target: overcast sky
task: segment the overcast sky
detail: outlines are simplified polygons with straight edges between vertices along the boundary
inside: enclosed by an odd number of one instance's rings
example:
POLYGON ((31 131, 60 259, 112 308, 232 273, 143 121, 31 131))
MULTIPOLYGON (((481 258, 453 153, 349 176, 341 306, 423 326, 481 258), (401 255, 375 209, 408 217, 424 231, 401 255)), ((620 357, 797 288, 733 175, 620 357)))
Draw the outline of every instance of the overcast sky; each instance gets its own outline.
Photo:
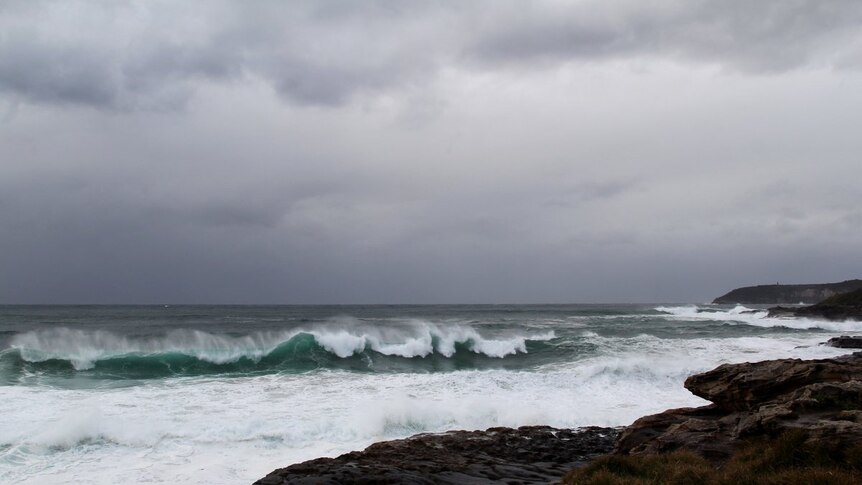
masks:
POLYGON ((0 303, 250 303, 703 302, 745 284, 838 281, 862 276, 862 3, 857 0, 672 0, 344 2, 20 1, 0 2, 0 303))

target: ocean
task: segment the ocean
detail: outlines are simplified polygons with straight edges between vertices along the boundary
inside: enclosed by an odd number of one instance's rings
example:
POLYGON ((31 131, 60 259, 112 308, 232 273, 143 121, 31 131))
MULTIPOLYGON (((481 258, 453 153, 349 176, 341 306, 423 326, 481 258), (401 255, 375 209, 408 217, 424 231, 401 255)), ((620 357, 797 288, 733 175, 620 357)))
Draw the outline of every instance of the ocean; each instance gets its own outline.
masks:
POLYGON ((378 441, 443 430, 544 424, 556 427, 619 426, 668 408, 706 404, 682 387, 686 376, 727 363, 789 357, 818 358, 841 355, 850 351, 818 345, 833 336, 862 332, 862 322, 769 319, 761 307, 709 305, 490 305, 370 306, 0 306, 0 482, 14 484, 203 483, 214 484, 250 483, 276 468, 320 456, 334 456, 378 441))

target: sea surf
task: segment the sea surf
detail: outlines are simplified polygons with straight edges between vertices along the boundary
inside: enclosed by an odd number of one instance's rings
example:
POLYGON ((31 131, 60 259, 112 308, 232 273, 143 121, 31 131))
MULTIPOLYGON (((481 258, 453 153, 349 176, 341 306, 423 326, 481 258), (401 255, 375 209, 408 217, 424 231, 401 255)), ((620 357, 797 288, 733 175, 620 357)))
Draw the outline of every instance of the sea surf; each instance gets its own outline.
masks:
POLYGON ((638 417, 670 408, 705 404, 681 386, 688 375, 726 363, 787 357, 822 358, 849 352, 819 344, 842 333, 862 332, 862 323, 768 318, 763 308, 717 305, 194 306, 0 306, 0 482, 21 484, 136 482, 191 483, 249 483, 278 467, 320 456, 332 456, 376 442, 424 432, 538 424, 565 427, 626 425, 638 417))

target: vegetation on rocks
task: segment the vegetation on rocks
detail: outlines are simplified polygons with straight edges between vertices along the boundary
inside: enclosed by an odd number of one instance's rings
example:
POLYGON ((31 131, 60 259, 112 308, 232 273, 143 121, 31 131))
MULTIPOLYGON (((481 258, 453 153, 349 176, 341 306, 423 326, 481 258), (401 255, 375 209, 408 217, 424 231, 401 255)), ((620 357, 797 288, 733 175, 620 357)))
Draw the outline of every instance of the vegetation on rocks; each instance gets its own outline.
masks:
POLYGON ((824 300, 816 304, 815 306, 862 306, 862 289, 849 292, 838 294, 824 300))
POLYGON ((727 364, 710 371, 689 377, 684 384, 688 390, 714 403, 705 407, 676 409, 641 418, 624 430, 613 454, 599 458, 583 468, 570 472, 562 482, 566 484, 591 485, 625 484, 630 485, 686 484, 697 485, 777 485, 782 484, 845 485, 862 483, 862 352, 830 359, 810 360, 784 359, 751 363, 727 364))
POLYGON ((717 465, 690 451, 681 451, 665 454, 633 456, 611 455, 597 459, 586 467, 570 472, 562 482, 568 485, 735 485, 740 484, 759 485, 800 484, 823 485, 848 485, 862 483, 862 443, 849 448, 834 447, 822 442, 811 442, 802 430, 788 432, 772 440, 752 440, 747 442, 725 462, 717 465))

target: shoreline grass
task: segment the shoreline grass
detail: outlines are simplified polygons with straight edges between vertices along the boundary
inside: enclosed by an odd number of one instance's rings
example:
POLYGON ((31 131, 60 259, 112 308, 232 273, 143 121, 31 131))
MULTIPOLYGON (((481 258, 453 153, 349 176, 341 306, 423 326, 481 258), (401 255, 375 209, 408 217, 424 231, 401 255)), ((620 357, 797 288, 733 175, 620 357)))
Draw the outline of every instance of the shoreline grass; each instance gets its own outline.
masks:
POLYGON ((600 458, 585 467, 569 472, 561 482, 568 485, 772 485, 799 484, 822 485, 856 485, 862 483, 862 442, 847 449, 827 444, 807 442, 805 433, 793 430, 771 440, 752 440, 744 444, 725 462, 719 464, 713 463, 690 451, 681 450, 666 454, 633 456, 621 455, 608 455, 600 458))

